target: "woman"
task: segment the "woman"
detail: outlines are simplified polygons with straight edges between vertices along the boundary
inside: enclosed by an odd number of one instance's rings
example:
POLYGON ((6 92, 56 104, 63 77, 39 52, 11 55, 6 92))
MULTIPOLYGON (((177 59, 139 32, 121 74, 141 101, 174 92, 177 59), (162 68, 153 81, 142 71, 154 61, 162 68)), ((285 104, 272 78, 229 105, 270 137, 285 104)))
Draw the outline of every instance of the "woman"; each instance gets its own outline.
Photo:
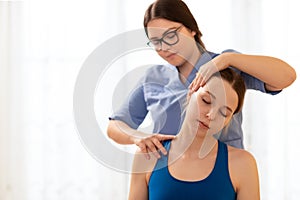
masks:
MULTIPOLYGON (((194 18, 189 9, 183 1, 179 0, 157 0, 149 6, 145 13, 144 22, 145 31, 149 39, 148 45, 154 48, 160 57, 167 61, 169 65, 159 65, 151 67, 140 81, 135 89, 121 108, 111 116, 107 132, 109 137, 119 144, 135 144, 141 148, 144 153, 154 152, 154 155, 159 156, 156 152, 159 149, 166 154, 165 150, 161 144, 161 141, 173 138, 178 132, 183 118, 181 116, 185 102, 187 93, 192 93, 205 84, 205 83, 214 72, 231 67, 241 74, 245 81, 247 89, 253 89, 273 95, 278 93, 283 89, 289 86, 295 80, 296 76, 294 69, 284 61, 273 57, 241 54, 231 50, 226 50, 219 55, 206 50, 204 44, 201 39, 202 35, 194 18), (139 126, 144 120, 148 113, 150 113, 154 124, 153 134, 149 135, 137 130, 139 126)), ((241 126, 242 120, 242 112, 238 112, 233 118, 227 128, 220 133, 220 140, 226 143, 239 148, 243 148, 243 134, 241 126)))
POLYGON ((218 131, 228 125, 233 115, 241 109, 243 102, 246 89, 242 77, 229 68, 220 72, 221 78, 217 76, 218 72, 213 75, 207 82, 205 86, 200 88, 199 91, 193 94, 187 109, 186 116, 181 129, 176 139, 165 141, 164 145, 168 152, 166 156, 162 155, 160 159, 152 158, 148 160, 139 153, 136 153, 133 165, 129 197, 130 200, 136 199, 140 200, 147 199, 151 200, 170 199, 188 199, 219 200, 223 199, 256 200, 260 199, 259 188, 259 181, 256 162, 252 155, 246 151, 229 146, 217 140, 213 137, 218 131), (205 156, 201 156, 203 147, 208 142, 212 143, 214 141, 213 148, 210 148, 205 156))

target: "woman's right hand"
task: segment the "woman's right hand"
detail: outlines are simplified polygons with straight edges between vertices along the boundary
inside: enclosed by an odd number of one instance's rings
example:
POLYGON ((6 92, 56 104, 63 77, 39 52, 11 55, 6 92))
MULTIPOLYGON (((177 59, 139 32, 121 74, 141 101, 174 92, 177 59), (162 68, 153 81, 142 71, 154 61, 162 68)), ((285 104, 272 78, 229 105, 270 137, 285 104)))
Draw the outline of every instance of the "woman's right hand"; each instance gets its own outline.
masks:
POLYGON ((165 140, 168 140, 176 138, 176 136, 172 135, 156 134, 152 134, 150 135, 148 137, 148 135, 142 138, 136 138, 134 141, 134 142, 141 150, 141 152, 145 154, 146 159, 150 159, 150 154, 152 154, 157 158, 159 159, 160 157, 159 151, 161 151, 165 156, 167 153, 167 152, 165 148, 163 146, 161 142, 165 140))
POLYGON ((108 137, 120 144, 135 144, 140 148, 142 153, 146 156, 147 159, 150 159, 150 155, 151 153, 158 158, 160 158, 159 152, 157 151, 161 151, 165 156, 167 152, 161 143, 162 141, 167 140, 173 139, 177 136, 172 135, 158 134, 150 134, 139 131, 130 127, 125 123, 123 121, 117 120, 110 120, 109 123, 107 133, 108 133, 108 137))

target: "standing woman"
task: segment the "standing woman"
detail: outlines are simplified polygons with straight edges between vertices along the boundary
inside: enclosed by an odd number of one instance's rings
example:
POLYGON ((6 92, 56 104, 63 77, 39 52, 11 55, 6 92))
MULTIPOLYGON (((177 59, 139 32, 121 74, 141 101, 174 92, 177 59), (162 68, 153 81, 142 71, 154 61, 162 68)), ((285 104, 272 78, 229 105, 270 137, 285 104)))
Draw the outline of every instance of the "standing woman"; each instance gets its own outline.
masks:
MULTIPOLYGON (((124 103, 122 107, 111 116, 107 131, 109 137, 119 144, 135 144, 149 157, 150 152, 159 157, 157 150, 167 153, 165 149, 161 144, 162 140, 173 139, 178 132, 182 122, 182 115, 187 93, 191 94, 204 85, 211 75, 228 67, 232 68, 243 77, 247 89, 252 89, 274 95, 290 85, 296 78, 295 70, 288 64, 280 59, 268 56, 254 55, 247 55, 239 53, 233 50, 226 50, 219 54, 208 51, 201 39, 202 34, 199 29, 196 21, 186 4, 180 0, 157 0, 151 4, 145 12, 144 21, 144 26, 146 34, 149 39, 148 45, 154 48, 158 55, 169 63, 165 65, 156 65, 150 68, 143 77, 124 103), (145 134, 137 129, 150 111, 154 126, 153 134, 145 134)), ((220 131, 219 139, 225 143, 238 148, 243 148, 242 111, 235 114, 227 128, 220 131)))

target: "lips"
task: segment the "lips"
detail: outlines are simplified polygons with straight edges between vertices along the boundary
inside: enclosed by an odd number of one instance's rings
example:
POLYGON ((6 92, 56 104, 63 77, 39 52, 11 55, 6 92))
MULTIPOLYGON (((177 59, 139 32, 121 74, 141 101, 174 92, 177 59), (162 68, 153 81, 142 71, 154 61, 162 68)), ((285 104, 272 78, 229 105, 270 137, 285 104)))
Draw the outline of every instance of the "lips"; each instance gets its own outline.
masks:
POLYGON ((176 53, 172 53, 167 55, 166 54, 166 58, 171 58, 171 57, 176 55, 176 53))
POLYGON ((199 124, 202 128, 209 129, 210 129, 209 124, 201 121, 199 120, 197 120, 199 124))

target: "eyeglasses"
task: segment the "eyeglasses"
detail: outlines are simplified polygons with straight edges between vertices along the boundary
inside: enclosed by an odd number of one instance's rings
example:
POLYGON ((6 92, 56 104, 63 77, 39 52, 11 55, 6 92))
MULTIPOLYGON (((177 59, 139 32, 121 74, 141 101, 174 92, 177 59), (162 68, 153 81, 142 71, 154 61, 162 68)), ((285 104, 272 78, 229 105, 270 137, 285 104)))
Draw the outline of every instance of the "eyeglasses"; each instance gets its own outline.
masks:
POLYGON ((150 47, 155 49, 156 50, 161 50, 162 48, 162 42, 170 46, 172 46, 178 43, 179 42, 179 38, 177 32, 183 25, 182 25, 177 28, 171 31, 167 32, 163 34, 162 38, 158 39, 156 39, 148 40, 150 41, 146 44, 150 47))

